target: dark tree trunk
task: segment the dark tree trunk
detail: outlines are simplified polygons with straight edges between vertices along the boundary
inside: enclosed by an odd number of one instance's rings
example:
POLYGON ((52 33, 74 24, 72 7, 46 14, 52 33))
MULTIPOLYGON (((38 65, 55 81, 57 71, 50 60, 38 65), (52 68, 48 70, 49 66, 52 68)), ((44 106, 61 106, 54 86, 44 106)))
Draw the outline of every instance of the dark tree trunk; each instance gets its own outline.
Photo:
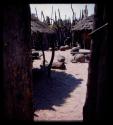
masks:
POLYGON ((55 36, 53 36, 52 47, 52 54, 50 62, 48 66, 48 77, 51 77, 51 69, 54 58, 55 54, 55 36))
POLYGON ((72 40, 71 47, 75 47, 73 46, 74 44, 74 36, 75 32, 73 30, 72 35, 72 40))
POLYGON ((44 46, 43 41, 44 43, 43 38, 44 34, 40 33, 40 40, 41 46, 43 57, 43 66, 45 69, 45 55, 44 50, 44 46))
POLYGON ((32 99, 32 78, 31 80, 32 72, 32 67, 31 48, 32 44, 30 42, 30 7, 27 5, 7 5, 7 3, 3 9, 3 58, 3 104, 4 106, 2 110, 2 117, 8 120, 33 120, 33 116, 32 99))
POLYGON ((106 27, 102 29, 93 35, 92 51, 90 64, 89 65, 89 69, 87 89, 87 95, 85 104, 83 110, 83 117, 84 121, 97 120, 106 120, 106 121, 111 119, 112 108, 111 103, 112 102, 110 98, 111 98, 110 91, 111 83, 110 81, 112 77, 110 72, 112 65, 111 60, 111 51, 113 48, 113 46, 111 46, 112 40, 113 42, 113 37, 109 31, 108 33, 108 27, 110 28, 111 24, 110 17, 111 19, 111 16, 109 12, 110 8, 108 10, 108 6, 103 4, 99 4, 95 6, 95 29, 103 25, 107 22, 110 24, 106 27))

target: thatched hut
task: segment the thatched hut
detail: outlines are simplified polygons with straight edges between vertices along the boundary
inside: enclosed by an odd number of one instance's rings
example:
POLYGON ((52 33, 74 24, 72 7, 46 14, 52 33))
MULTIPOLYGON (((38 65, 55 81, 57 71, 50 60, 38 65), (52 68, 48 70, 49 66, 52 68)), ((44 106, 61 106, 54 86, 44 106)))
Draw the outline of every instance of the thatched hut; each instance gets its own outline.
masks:
POLYGON ((65 45, 68 44, 69 45, 71 40, 68 38, 71 38, 71 34, 70 32, 71 26, 71 22, 69 20, 65 20, 59 19, 58 20, 53 22, 53 28, 56 32, 56 37, 57 37, 56 41, 57 39, 56 44, 56 48, 57 46, 59 50, 60 48, 60 47, 65 45))
POLYGON ((84 18, 78 22, 75 26, 73 26, 71 30, 74 37, 74 41, 79 43, 81 47, 81 48, 90 49, 91 39, 88 34, 91 32, 92 32, 94 23, 94 15, 90 15, 92 16, 88 16, 87 18, 84 18))
POLYGON ((39 19, 37 18, 33 15, 31 15, 31 37, 33 45, 33 48, 37 49, 41 49, 41 43, 39 42, 42 42, 44 48, 46 51, 49 47, 49 42, 52 40, 49 41, 48 37, 51 38, 48 36, 51 36, 55 34, 55 31, 51 28, 45 23, 40 21, 41 20, 37 20, 39 19), (41 35, 42 37, 40 40, 41 35))
POLYGON ((55 31, 54 31, 51 26, 51 29, 46 23, 39 21, 36 17, 32 15, 31 18, 31 36, 32 42, 36 50, 36 48, 38 48, 42 50, 43 56, 43 67, 41 68, 45 69, 45 72, 47 67, 48 71, 47 69, 48 72, 49 77, 51 73, 52 72, 50 72, 54 57, 55 46, 54 44, 56 39, 56 35, 55 31), (46 68, 45 64, 45 59, 46 61, 45 57, 44 50, 47 50, 49 48, 49 44, 50 43, 51 48, 52 46, 52 54, 50 62, 46 68), (37 43, 39 44, 34 44, 37 43))

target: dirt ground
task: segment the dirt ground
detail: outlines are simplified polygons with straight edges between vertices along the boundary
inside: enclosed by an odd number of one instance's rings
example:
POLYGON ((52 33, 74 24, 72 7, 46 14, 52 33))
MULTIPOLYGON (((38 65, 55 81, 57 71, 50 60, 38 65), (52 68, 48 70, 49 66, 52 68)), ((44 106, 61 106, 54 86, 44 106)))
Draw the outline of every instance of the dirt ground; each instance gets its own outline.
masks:
MULTIPOLYGON (((33 88, 34 94, 33 92, 34 110, 34 121, 61 121, 59 120, 64 121, 82 120, 83 118, 82 113, 84 102, 85 102, 86 92, 87 77, 88 71, 88 63, 71 63, 70 61, 72 57, 71 53, 70 55, 70 50, 65 50, 67 51, 56 51, 55 53, 55 57, 54 61, 56 61, 59 54, 65 56, 66 60, 66 70, 52 70, 52 78, 49 79, 45 77, 39 77, 39 81, 41 82, 35 82, 33 88)), ((37 67, 38 68, 42 61, 42 56, 40 60, 35 60, 33 63, 33 67, 37 67)), ((51 53, 50 51, 46 51, 46 60, 49 61, 50 59, 51 53)))

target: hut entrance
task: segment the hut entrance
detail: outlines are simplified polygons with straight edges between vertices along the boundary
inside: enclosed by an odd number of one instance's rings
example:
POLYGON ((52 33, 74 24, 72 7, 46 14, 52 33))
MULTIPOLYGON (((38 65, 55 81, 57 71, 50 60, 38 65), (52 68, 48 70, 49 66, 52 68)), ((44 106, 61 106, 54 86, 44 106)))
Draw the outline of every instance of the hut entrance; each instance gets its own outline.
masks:
MULTIPOLYGON (((57 14, 54 9, 55 5, 48 5, 52 7, 52 16, 54 13, 54 16, 45 18, 44 15, 44 10, 42 7, 41 15, 42 15, 43 19, 38 16, 40 14, 33 14, 32 11, 34 5, 37 13, 39 12, 38 7, 41 6, 37 4, 33 5, 31 3, 31 34, 33 46, 32 50, 33 54, 32 56, 33 58, 32 65, 33 87, 34 119, 35 121, 46 120, 52 121, 55 120, 82 120, 83 118, 82 112, 84 103, 85 102, 86 88, 87 79, 88 71, 88 65, 90 58, 91 51, 90 50, 90 40, 88 34, 91 32, 90 27, 91 29, 93 24, 88 17, 78 20, 74 18, 75 24, 69 19, 62 19, 60 15, 60 9, 58 9, 58 13, 59 17, 57 17, 57 14), (82 20, 89 20, 85 22, 85 23, 89 24, 88 22, 92 23, 88 30, 84 26, 79 30, 75 30, 79 23, 86 25, 87 24, 82 23, 82 20), (39 55, 37 58, 34 58, 34 53, 38 51, 39 55), (48 78, 48 65, 50 74, 48 78), (51 67, 49 66, 51 63, 51 67)), ((69 7, 72 14, 72 6, 69 4, 64 4, 63 7, 69 7)), ((43 8, 44 5, 46 9, 46 4, 42 4, 43 8)))

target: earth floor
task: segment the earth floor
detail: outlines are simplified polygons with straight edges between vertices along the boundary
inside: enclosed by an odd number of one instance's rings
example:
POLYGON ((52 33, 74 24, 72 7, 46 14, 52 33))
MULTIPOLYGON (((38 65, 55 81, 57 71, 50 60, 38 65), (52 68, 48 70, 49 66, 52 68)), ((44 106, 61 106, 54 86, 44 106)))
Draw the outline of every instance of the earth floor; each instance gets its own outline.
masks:
MULTIPOLYGON (((85 101, 86 93, 87 85, 86 87, 87 82, 88 68, 88 63, 71 63, 70 61, 72 57, 71 53, 70 55, 70 50, 65 50, 67 51, 56 51, 55 53, 55 57, 54 61, 56 61, 59 54, 64 56, 66 59, 66 70, 52 70, 52 76, 50 79, 46 78, 40 78, 39 82, 35 83, 33 87, 34 89, 33 88, 34 94, 33 92, 34 108, 34 121, 65 121, 82 120, 83 118, 83 113, 82 115, 83 110, 83 106, 85 101)), ((35 60, 33 63, 33 67, 35 67, 39 68, 40 65, 42 61, 42 56, 40 60, 35 60)), ((46 60, 49 61, 51 56, 51 52, 49 51, 47 51, 45 52, 46 56, 46 60)))

